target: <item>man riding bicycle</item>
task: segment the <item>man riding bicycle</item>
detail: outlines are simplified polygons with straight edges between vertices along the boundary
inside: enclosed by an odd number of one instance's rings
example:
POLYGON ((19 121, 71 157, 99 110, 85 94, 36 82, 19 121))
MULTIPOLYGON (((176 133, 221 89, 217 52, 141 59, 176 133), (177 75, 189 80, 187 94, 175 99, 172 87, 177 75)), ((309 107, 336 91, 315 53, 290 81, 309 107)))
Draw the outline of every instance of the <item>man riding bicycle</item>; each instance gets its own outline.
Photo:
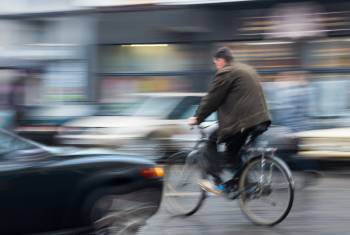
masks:
POLYGON ((225 190, 225 185, 220 176, 221 170, 220 161, 217 149, 217 143, 226 143, 226 152, 238 168, 241 161, 238 153, 250 135, 254 130, 259 129, 261 133, 267 129, 271 122, 271 118, 267 106, 262 88, 258 80, 258 76, 255 70, 248 65, 234 61, 233 56, 229 48, 223 47, 218 50, 214 55, 213 61, 217 71, 207 95, 203 97, 195 115, 188 120, 189 125, 198 125, 206 119, 213 112, 217 111, 219 128, 209 136, 209 141, 203 153, 209 164, 207 171, 214 179, 214 183, 207 180, 200 182, 201 187, 216 194, 220 194, 225 190))

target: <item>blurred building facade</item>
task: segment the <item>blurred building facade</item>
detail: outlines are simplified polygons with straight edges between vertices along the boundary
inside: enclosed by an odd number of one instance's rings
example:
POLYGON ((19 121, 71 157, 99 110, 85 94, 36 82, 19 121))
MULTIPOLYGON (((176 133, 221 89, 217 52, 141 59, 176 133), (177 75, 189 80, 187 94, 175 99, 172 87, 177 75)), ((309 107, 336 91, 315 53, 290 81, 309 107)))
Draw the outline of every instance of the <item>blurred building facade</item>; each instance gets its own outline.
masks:
POLYGON ((24 1, 16 0, 20 10, 15 11, 4 2, 0 6, 7 11, 2 11, 0 17, 0 28, 3 33, 0 36, 0 72, 2 87, 1 96, 10 94, 13 81, 24 79, 23 105, 32 105, 56 102, 95 101, 102 102, 117 102, 120 94, 136 92, 179 91, 205 91, 213 74, 213 68, 211 64, 211 53, 220 45, 230 46, 238 60, 249 63, 258 69, 266 85, 271 107, 279 109, 278 90, 273 82, 280 79, 282 73, 299 71, 303 72, 307 81, 309 94, 305 98, 307 116, 314 120, 317 126, 327 127, 330 118, 340 125, 347 123, 350 116, 350 4, 345 1, 313 1, 309 3, 294 1, 254 1, 231 3, 192 5, 173 5, 155 4, 156 1, 142 1, 139 5, 107 6, 82 4, 78 1, 54 1, 49 5, 37 0, 34 5, 23 5, 24 1))
POLYGON ((252 65, 259 71, 265 84, 273 113, 280 116, 274 119, 289 120, 279 123, 289 125, 293 130, 348 125, 350 112, 349 92, 350 88, 350 52, 350 4, 346 1, 338 1, 330 3, 326 1, 312 1, 308 2, 292 1, 252 1, 248 2, 208 5, 178 6, 155 6, 147 8, 137 7, 132 10, 120 7, 118 12, 103 12, 98 19, 98 73, 101 91, 106 91, 110 88, 114 91, 113 84, 123 90, 144 91, 157 91, 194 90, 205 91, 212 75, 211 54, 219 46, 229 46, 233 51, 237 59, 252 65), (281 89, 274 82, 283 79, 285 73, 295 74, 284 80, 289 89, 284 91, 285 97, 289 102, 290 117, 286 117, 286 112, 280 113, 288 107, 288 103, 282 103, 281 89), (302 81, 299 74, 303 75, 302 81))

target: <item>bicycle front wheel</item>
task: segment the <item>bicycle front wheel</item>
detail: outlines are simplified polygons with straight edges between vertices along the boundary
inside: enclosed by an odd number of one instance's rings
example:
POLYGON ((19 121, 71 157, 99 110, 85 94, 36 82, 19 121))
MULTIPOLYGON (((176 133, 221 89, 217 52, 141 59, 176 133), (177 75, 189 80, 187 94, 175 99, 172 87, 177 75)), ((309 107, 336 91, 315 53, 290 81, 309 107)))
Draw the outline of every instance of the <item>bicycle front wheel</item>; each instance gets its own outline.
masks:
POLYGON ((254 223, 260 225, 272 226, 281 222, 288 214, 292 206, 294 198, 294 183, 289 169, 282 161, 275 157, 256 157, 247 164, 241 175, 239 185, 239 189, 241 193, 240 198, 240 206, 243 213, 254 223))
POLYGON ((163 202, 166 208, 170 213, 178 215, 183 215, 188 216, 193 214, 198 211, 206 197, 206 192, 202 190, 198 183, 203 179, 205 175, 196 161, 191 161, 188 156, 188 152, 180 152, 176 153, 169 157, 168 163, 165 168, 166 170, 165 184, 163 202))

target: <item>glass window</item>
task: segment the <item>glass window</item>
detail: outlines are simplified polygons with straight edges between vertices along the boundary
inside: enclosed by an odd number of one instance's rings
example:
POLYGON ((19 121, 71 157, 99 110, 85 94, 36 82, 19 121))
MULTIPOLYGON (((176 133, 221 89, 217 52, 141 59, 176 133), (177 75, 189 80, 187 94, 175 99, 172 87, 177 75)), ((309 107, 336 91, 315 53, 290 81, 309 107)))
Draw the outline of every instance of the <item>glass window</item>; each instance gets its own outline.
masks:
POLYGON ((97 115, 100 116, 116 116, 114 115, 123 116, 128 116, 133 115, 136 111, 145 101, 145 97, 140 96, 135 94, 136 95, 132 95, 127 95, 121 96, 113 103, 109 102, 105 103, 100 103, 98 109, 97 115))
POLYGON ((344 38, 342 39, 326 39, 314 41, 307 42, 307 47, 303 55, 303 64, 310 68, 321 68, 325 69, 346 68, 350 68, 350 38, 344 38))
POLYGON ((188 109, 190 107, 193 105, 197 105, 200 103, 201 99, 201 97, 199 96, 191 96, 189 93, 188 96, 184 95, 182 100, 177 106, 170 114, 168 117, 168 119, 172 119, 174 120, 178 119, 182 119, 182 116, 188 109))
MULTIPOLYGON (((187 119, 194 116, 199 105, 191 105, 193 106, 189 107, 187 111, 182 115, 182 119, 187 119)), ((213 113, 208 117, 207 117, 205 121, 209 121, 207 122, 213 121, 217 121, 217 113, 215 113, 217 112, 213 113)))
POLYGON ((86 99, 87 75, 86 63, 82 62, 62 62, 60 63, 56 63, 50 64, 45 72, 44 76, 42 89, 43 95, 43 103, 51 102, 58 102, 83 101, 86 99))
POLYGON ((169 113, 173 111, 173 110, 176 106, 183 98, 184 97, 150 97, 152 98, 147 98, 147 99, 136 111, 136 112, 132 115, 137 116, 156 117, 163 118, 167 117, 169 113))
POLYGON ((35 145, 22 139, 8 133, 0 131, 0 154, 3 154, 11 152, 18 150, 22 150, 35 149, 39 147, 35 145))
POLYGON ((315 76, 310 85, 310 115, 318 117, 337 117, 350 116, 350 96, 349 92, 350 88, 350 75, 328 74, 330 75, 323 75, 315 76))
POLYGON ((143 45, 138 44, 134 45, 110 45, 100 46, 99 51, 99 67, 101 68, 101 72, 108 73, 133 72, 160 72, 179 71, 200 70, 205 67, 208 68, 208 63, 210 63, 210 51, 206 50, 208 47, 201 44, 147 44, 143 45))
POLYGON ((290 41, 255 41, 250 42, 227 42, 217 45, 220 46, 228 46, 233 52, 236 59, 241 62, 249 64, 258 70, 272 70, 281 69, 292 68, 298 65, 298 56, 294 47, 294 43, 290 41))
POLYGON ((126 76, 110 76, 102 78, 100 93, 100 102, 105 103, 117 103, 127 95, 134 93, 160 92, 179 91, 183 92, 191 90, 191 79, 183 76, 126 76))

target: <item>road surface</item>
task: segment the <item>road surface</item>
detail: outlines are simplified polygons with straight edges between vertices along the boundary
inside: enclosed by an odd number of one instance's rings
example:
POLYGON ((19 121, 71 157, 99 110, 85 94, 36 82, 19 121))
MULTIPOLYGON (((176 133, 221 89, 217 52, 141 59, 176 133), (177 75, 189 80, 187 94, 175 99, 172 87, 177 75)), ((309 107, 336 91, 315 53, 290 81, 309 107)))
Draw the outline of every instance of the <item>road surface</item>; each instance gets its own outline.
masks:
POLYGON ((294 205, 288 217, 280 224, 274 227, 265 227, 253 225, 250 221, 246 219, 240 210, 237 201, 228 201, 227 199, 215 196, 209 197, 202 208, 194 215, 190 217, 173 217, 162 207, 158 213, 148 221, 147 225, 140 230, 139 235, 229 235, 237 234, 238 235, 303 235, 307 234, 314 235, 345 235, 350 234, 350 175, 342 175, 326 174, 314 184, 302 190, 296 190, 294 205))

